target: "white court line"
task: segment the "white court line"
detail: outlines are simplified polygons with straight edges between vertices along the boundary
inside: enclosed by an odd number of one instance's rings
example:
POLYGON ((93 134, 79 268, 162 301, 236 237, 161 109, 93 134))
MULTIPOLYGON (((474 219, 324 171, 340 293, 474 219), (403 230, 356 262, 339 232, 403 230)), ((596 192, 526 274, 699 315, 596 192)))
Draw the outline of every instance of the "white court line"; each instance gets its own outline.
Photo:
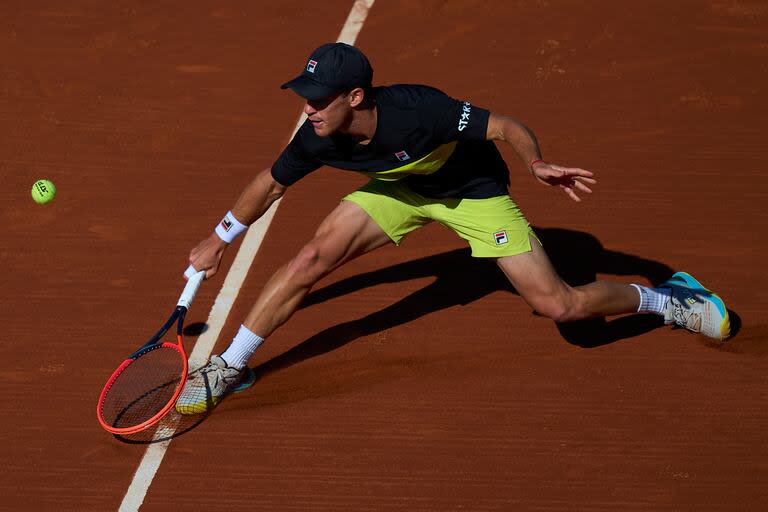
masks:
MULTIPOLYGON (((247 273, 263 240, 280 202, 279 199, 260 219, 249 228, 210 312, 207 320, 208 330, 199 337, 189 358, 189 368, 197 368, 206 362, 214 347, 247 273)), ((157 442, 149 445, 134 475, 130 485, 119 508, 119 512, 137 512, 141 506, 175 432, 175 425, 166 423, 158 431, 165 441, 157 442)), ((354 43, 375 0, 355 0, 345 23, 338 37, 338 41, 350 44, 354 43)), ((302 113, 290 138, 298 131, 306 116, 302 113)))

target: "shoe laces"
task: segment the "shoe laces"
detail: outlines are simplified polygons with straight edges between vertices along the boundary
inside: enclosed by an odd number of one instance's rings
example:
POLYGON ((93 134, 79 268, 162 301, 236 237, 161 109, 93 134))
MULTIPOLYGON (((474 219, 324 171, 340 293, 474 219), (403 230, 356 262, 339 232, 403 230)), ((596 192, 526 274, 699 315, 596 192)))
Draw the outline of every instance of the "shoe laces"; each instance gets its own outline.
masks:
POLYGON ((680 323, 687 325, 690 320, 696 320, 700 315, 700 313, 693 311, 690 306, 684 305, 678 301, 676 299, 673 303, 673 317, 680 323))
POLYGON ((673 294, 670 301, 673 308, 672 316, 676 323, 691 330, 697 330, 700 328, 701 312, 694 308, 694 304, 701 301, 694 292, 686 289, 677 288, 677 290, 673 290, 673 294))
POLYGON ((200 373, 207 376, 210 388, 215 389, 222 383, 225 385, 236 378, 239 373, 235 368, 231 368, 217 364, 215 361, 210 361, 205 367, 200 370, 200 373))

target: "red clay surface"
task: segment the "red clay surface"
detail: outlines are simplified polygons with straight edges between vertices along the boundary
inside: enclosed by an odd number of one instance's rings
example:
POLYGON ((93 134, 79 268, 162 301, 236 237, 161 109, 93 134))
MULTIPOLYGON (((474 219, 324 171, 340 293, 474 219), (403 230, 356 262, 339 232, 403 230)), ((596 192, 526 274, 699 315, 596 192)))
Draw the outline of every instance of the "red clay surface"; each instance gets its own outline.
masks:
MULTIPOLYGON (((434 225, 415 234, 399 248, 389 247, 355 261, 323 281, 295 316, 251 360, 261 376, 255 388, 226 400, 204 423, 173 440, 141 510, 606 510, 765 510, 768 506, 768 327, 765 271, 768 181, 765 163, 768 8, 761 1, 585 2, 384 1, 377 1, 357 41, 373 61, 377 83, 420 82, 524 121, 536 131, 548 160, 595 170, 600 183, 582 205, 533 182, 509 150, 513 196, 538 228, 563 274, 574 282, 596 276, 648 283, 685 269, 721 294, 744 326, 725 347, 714 346, 693 335, 630 317, 591 334, 569 332, 536 315, 509 288, 494 266, 471 259, 456 236, 434 225)), ((100 429, 93 410, 101 386, 118 361, 161 322, 182 286, 187 251, 212 228, 256 170, 271 164, 296 123, 302 102, 278 85, 296 73, 311 48, 337 37, 352 1, 286 2, 153 2, 150 8, 131 2, 4 2, 0 8, 0 172, 1 176, 0 392, 5 399, 0 427, 0 510, 117 510, 146 446, 120 442, 100 429), (44 176, 56 182, 60 194, 52 205, 37 207, 28 196, 32 182, 44 176)), ((224 346, 267 277, 305 241, 342 195, 362 182, 356 175, 323 169, 289 190, 216 348, 224 346)), ((204 322, 224 274, 202 287, 189 321, 204 322)))

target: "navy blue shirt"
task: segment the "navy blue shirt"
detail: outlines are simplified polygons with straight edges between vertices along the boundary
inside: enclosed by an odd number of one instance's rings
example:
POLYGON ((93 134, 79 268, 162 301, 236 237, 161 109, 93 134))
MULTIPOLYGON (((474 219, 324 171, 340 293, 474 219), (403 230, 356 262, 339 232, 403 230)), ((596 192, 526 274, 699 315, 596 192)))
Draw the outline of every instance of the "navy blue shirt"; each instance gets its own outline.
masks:
POLYGON ((434 88, 421 85, 396 85, 374 88, 373 95, 377 110, 377 126, 373 138, 366 144, 359 144, 343 133, 321 138, 316 134, 308 119, 272 166, 272 176, 280 185, 289 186, 324 165, 361 173, 373 179, 389 181, 397 180, 425 197, 480 199, 508 194, 509 171, 494 143, 486 139, 489 111, 455 99, 434 88))

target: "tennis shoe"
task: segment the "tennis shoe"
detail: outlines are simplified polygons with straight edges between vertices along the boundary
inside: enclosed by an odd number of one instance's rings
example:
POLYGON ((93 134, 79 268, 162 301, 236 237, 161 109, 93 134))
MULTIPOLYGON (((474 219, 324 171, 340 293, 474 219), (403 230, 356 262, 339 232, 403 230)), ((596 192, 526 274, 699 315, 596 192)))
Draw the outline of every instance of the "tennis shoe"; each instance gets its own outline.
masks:
POLYGON ((176 410, 182 414, 198 414, 206 412, 212 409, 228 394, 237 390, 242 382, 248 377, 249 373, 246 368, 240 370, 228 366, 225 360, 217 355, 213 355, 207 365, 190 375, 179 398, 176 403, 176 410))
POLYGON ((671 297, 667 305, 664 316, 665 324, 675 324, 695 333, 700 333, 708 337, 723 341, 730 336, 730 319, 724 303, 720 297, 706 288, 692 276, 684 272, 677 272, 668 280, 658 286, 671 289, 671 297))

